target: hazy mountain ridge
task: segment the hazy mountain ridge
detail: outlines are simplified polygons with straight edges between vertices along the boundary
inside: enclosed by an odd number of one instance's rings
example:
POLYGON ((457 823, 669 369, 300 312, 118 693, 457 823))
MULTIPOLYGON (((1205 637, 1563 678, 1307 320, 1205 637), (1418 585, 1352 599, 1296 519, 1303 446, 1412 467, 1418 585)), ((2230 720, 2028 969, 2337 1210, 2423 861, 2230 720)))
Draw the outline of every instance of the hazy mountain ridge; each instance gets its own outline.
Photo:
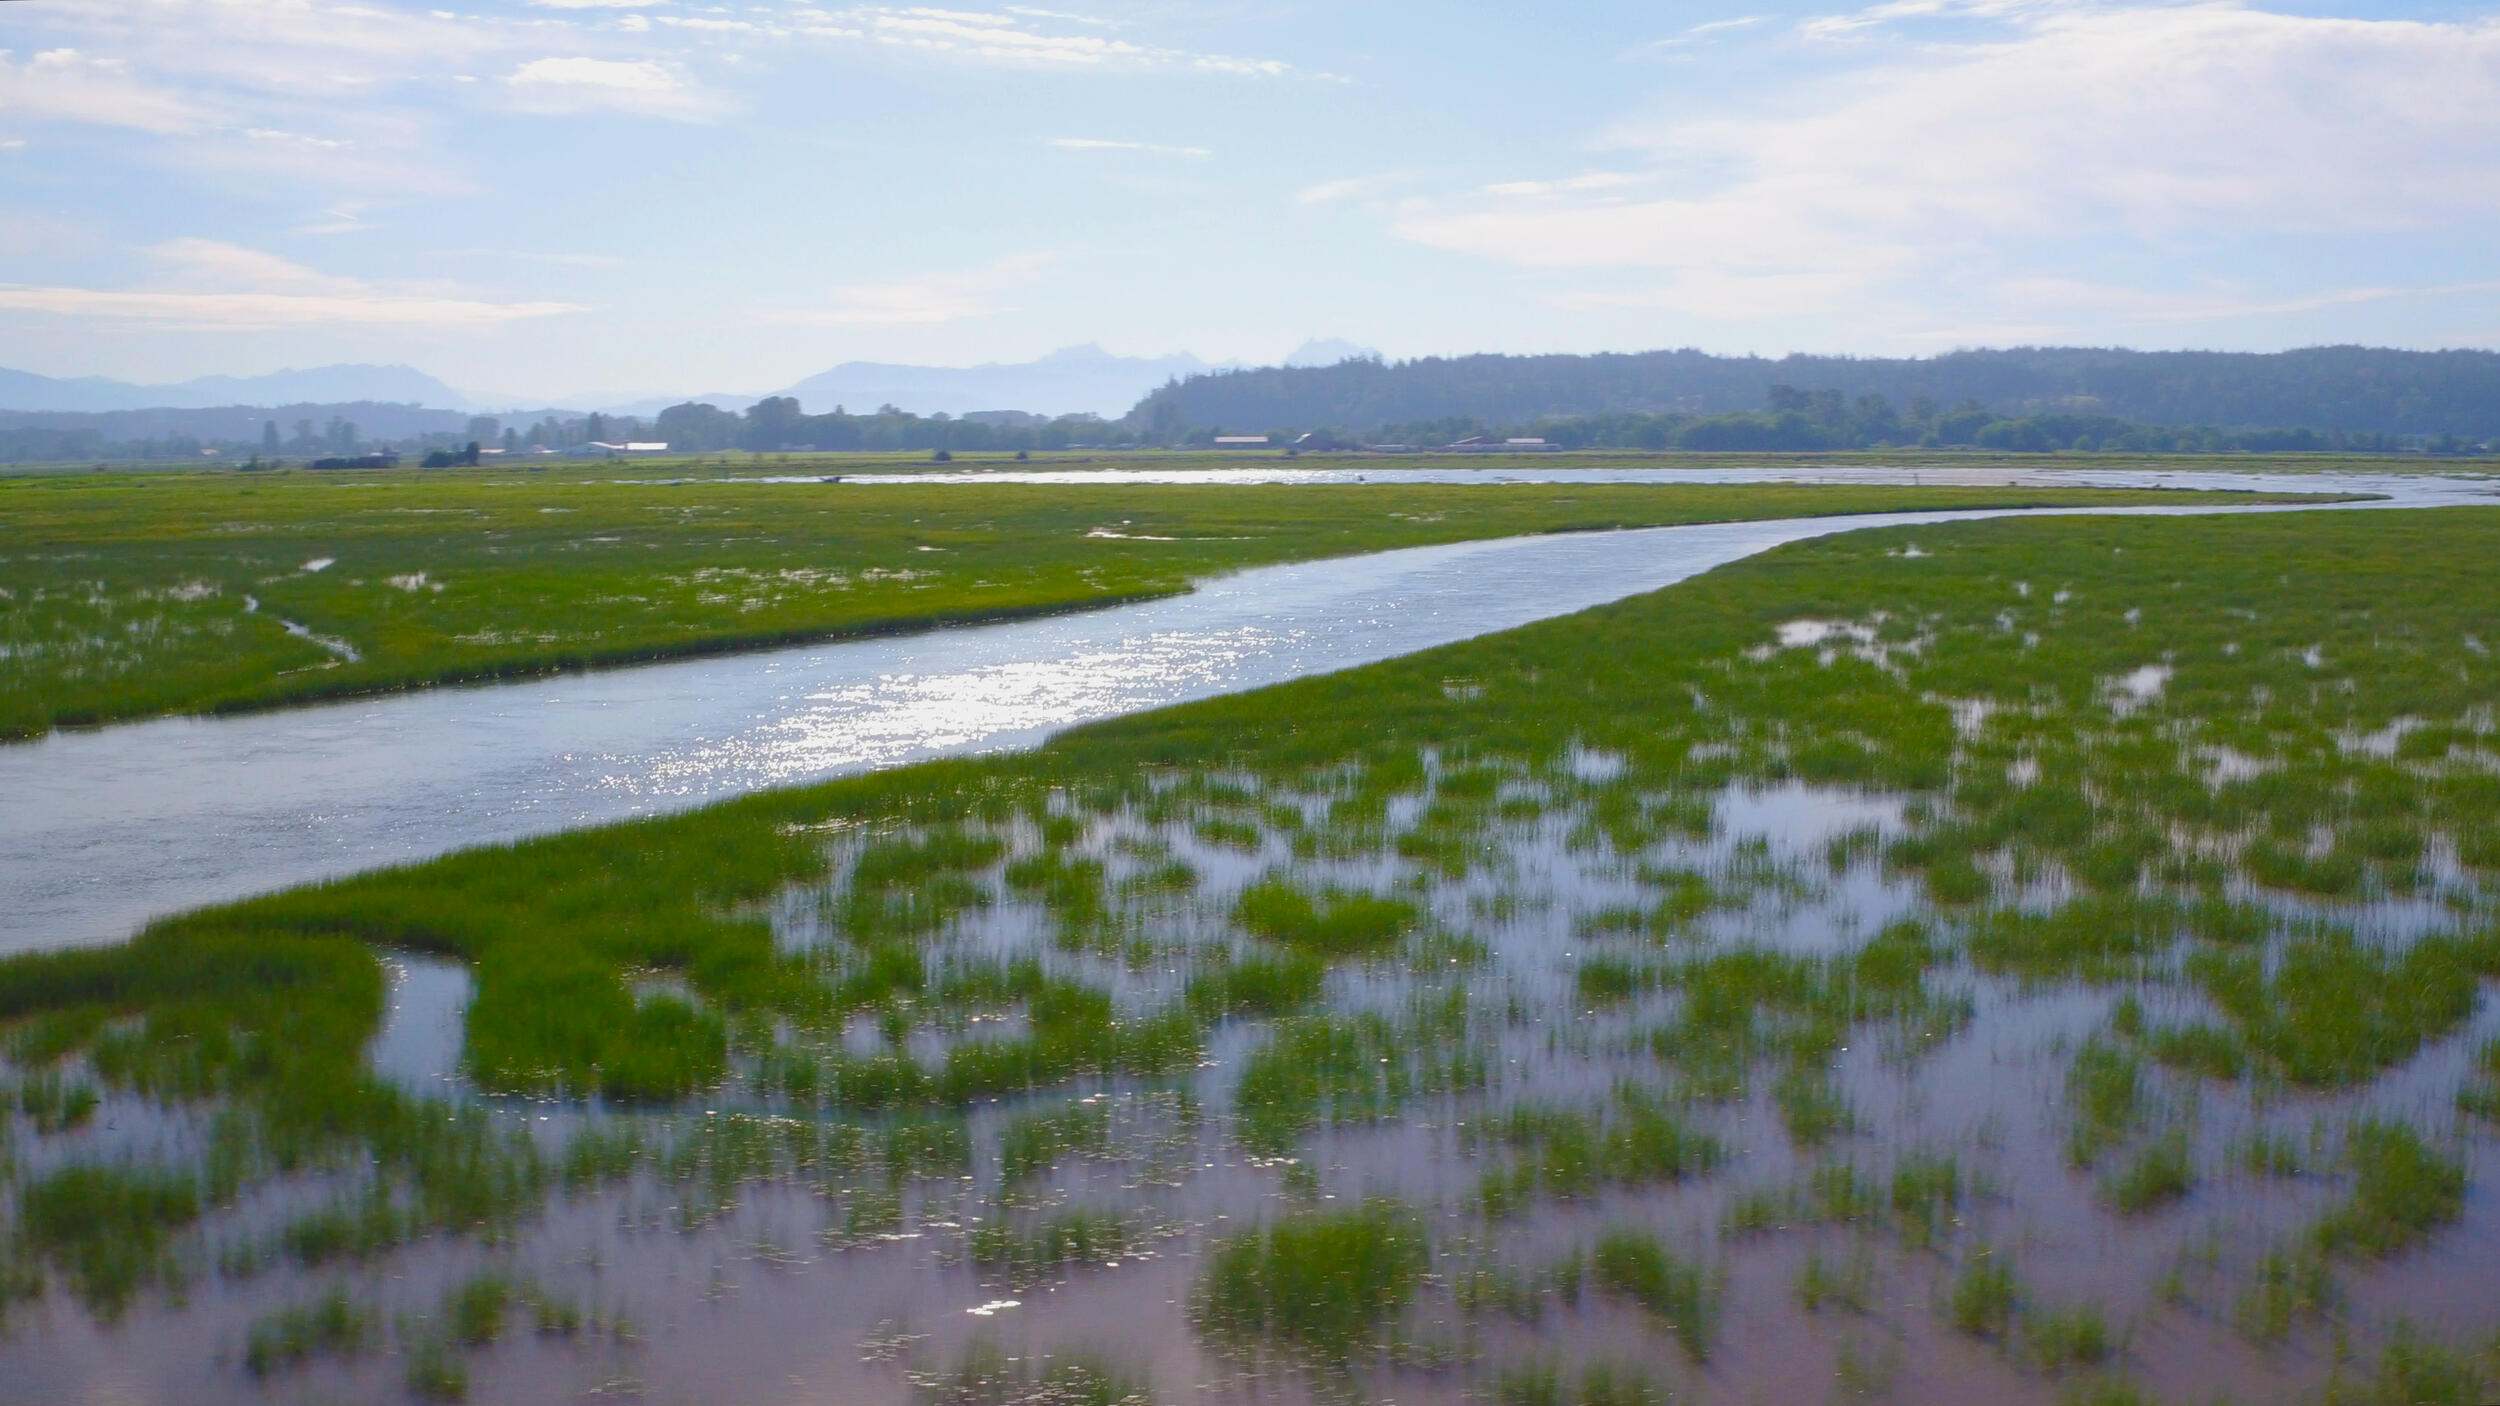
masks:
POLYGON ((173 383, 143 384, 98 377, 58 378, 0 367, 0 410, 23 411, 87 412, 356 404, 402 404, 457 409, 469 404, 467 398, 433 376, 404 365, 336 364, 247 376, 210 375, 173 383))

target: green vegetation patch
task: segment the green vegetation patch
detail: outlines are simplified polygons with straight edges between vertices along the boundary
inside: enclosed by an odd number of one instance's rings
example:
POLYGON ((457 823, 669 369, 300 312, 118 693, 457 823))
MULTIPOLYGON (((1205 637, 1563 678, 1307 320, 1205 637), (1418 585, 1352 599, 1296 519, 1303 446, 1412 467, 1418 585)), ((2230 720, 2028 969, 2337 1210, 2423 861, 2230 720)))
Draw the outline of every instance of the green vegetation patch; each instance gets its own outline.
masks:
POLYGON ((1198 1295, 1202 1322, 1210 1332, 1232 1342, 1269 1341, 1339 1359, 1376 1344, 1389 1321, 1412 1301, 1430 1261, 1430 1245, 1422 1225, 1411 1213, 1391 1202, 1372 1202, 1351 1211, 1301 1213, 1280 1218, 1264 1228, 1221 1240, 1210 1252, 1198 1295))

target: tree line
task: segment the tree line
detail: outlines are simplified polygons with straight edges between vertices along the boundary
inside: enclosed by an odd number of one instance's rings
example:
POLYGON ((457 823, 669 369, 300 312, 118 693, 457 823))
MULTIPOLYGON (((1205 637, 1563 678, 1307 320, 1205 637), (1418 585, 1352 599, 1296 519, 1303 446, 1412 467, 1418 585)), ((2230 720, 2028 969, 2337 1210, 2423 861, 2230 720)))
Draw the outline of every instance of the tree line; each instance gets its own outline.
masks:
MULTIPOLYGON (((1428 447, 1473 439, 1537 438, 1562 449, 1594 448, 1742 452, 1800 452, 1904 447, 1966 448, 2019 453, 2071 451, 2151 453, 2310 452, 2396 453, 2416 449, 2437 453, 2472 453, 2474 444, 2447 435, 2418 443, 2387 434, 2301 428, 2225 429, 2208 426, 2149 425, 2105 415, 2047 413, 2007 416, 1970 401, 1947 409, 1922 396, 1898 408, 1884 395, 1847 396, 1835 387, 1809 391, 1774 384, 1759 410, 1710 415, 1629 412, 1500 423, 1467 415, 1383 425, 1370 442, 1428 447)), ((1342 432, 1320 431, 1314 441, 1343 442, 1342 432)))
POLYGON ((1828 386, 1849 402, 1871 395, 1904 407, 1917 403, 1980 408, 2006 421, 2074 418, 2152 426, 2340 432, 2423 444, 2443 436, 2472 443, 2500 439, 2500 351, 2401 351, 2340 345, 2274 353, 2152 352, 2087 348, 2022 348, 1957 352, 1930 358, 1727 357, 1690 349, 1629 354, 1428 358, 1402 362, 1353 360, 1326 367, 1273 367, 1210 373, 1172 382, 1144 398, 1128 421, 1166 441, 1218 425, 1250 430, 1319 426, 1378 440, 1392 427, 1467 421, 1510 426, 1626 415, 1708 417, 1758 412, 1775 386, 1828 386))

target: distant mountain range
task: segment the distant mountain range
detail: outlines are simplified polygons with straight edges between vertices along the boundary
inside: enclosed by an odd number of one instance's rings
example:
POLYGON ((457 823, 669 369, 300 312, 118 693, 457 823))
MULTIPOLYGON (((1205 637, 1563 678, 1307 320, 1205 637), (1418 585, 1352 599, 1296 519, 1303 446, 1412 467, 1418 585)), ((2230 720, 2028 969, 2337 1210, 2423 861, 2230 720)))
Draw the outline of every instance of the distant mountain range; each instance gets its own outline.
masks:
MULTIPOLYGON (((1185 351, 1164 356, 1127 357, 1090 344, 1060 349, 1033 361, 944 367, 874 362, 846 362, 769 394, 795 397, 808 413, 826 413, 838 407, 861 414, 888 404, 917 414, 1019 411, 1049 415, 1088 413, 1115 419, 1128 413, 1146 395, 1169 382, 1236 365, 1210 363, 1185 351)), ((692 396, 650 397, 600 405, 611 412, 647 416, 686 399, 741 411, 762 396, 718 393, 692 396)), ((1284 363, 1293 366, 1323 366, 1378 353, 1344 340, 1314 340, 1297 349, 1284 363)))
POLYGON ((286 406, 364 402, 414 404, 453 409, 467 405, 467 399, 434 377, 403 365, 340 364, 252 376, 206 376, 169 384, 138 384, 99 377, 59 378, 0 368, 0 410, 98 412, 150 409, 193 409, 240 406, 286 406))
MULTIPOLYGON (((1090 413, 1116 419, 1166 382, 1222 368, 1187 353, 1129 358, 1086 344, 1062 349, 1032 361, 947 367, 870 362, 847 362, 770 393, 733 392, 637 397, 586 395, 561 398, 558 403, 646 417, 688 400, 741 411, 768 393, 796 397, 810 414, 839 407, 864 413, 887 403, 920 414, 1015 410, 1046 415, 1090 413)), ((138 384, 99 377, 57 378, 0 368, 0 411, 73 412, 302 406, 350 403, 418 405, 434 409, 509 412, 515 406, 543 401, 509 396, 466 395, 414 368, 396 365, 335 365, 246 377, 208 376, 171 384, 138 384)), ((1378 353, 1342 340, 1314 340, 1297 349, 1284 364, 1311 368, 1378 353)))

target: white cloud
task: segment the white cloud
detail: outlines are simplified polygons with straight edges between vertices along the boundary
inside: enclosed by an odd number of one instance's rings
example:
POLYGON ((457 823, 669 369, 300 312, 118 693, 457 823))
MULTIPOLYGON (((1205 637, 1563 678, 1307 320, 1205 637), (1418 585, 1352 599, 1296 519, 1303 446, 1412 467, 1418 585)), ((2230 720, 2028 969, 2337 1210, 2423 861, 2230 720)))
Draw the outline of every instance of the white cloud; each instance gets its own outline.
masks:
POLYGON ((927 6, 868 6, 836 11, 801 10, 795 23, 798 33, 826 39, 873 43, 966 61, 1009 67, 1103 71, 1187 70, 1241 77, 1281 77, 1301 72, 1289 62, 1149 45, 1106 35, 1100 22, 1026 7, 1010 7, 997 11, 970 11, 927 6), (1075 32, 1059 26, 1078 24, 1075 32))
POLYGON ((350 294, 366 291, 366 285, 356 279, 322 273, 277 255, 226 242, 188 236, 160 243, 146 251, 164 268, 168 281, 180 287, 229 289, 239 287, 255 291, 303 294, 350 294))
POLYGON ((1209 148, 1196 146, 1163 144, 1132 141, 1068 137, 1046 138, 1046 145, 1065 151, 1128 153, 1196 159, 1206 159, 1214 154, 1209 148))
POLYGON ((69 47, 38 51, 22 62, 6 50, 0 50, 0 110, 17 120, 60 121, 119 128, 161 135, 189 134, 210 125, 217 119, 212 108, 137 76, 121 59, 97 57, 69 47))
POLYGON ((114 289, 0 283, 0 311, 76 319, 142 323, 171 328, 235 330, 317 327, 473 328, 584 311, 579 305, 552 301, 498 302, 460 295, 456 290, 381 286, 358 279, 325 273, 265 251, 203 238, 181 238, 158 244, 147 251, 163 272, 149 287, 114 289))
POLYGON ((668 67, 650 60, 614 60, 575 56, 539 58, 522 64, 505 77, 505 84, 522 110, 540 113, 563 114, 597 110, 618 111, 683 120, 698 120, 715 113, 717 104, 688 85, 668 67))
MULTIPOLYGON (((2500 211, 2500 24, 2311 19, 2219 5, 2020 13, 2001 3, 1988 12, 2013 16, 2011 32, 1986 42, 1924 48, 1815 87, 1784 92, 1778 112, 1618 129, 1612 139, 1670 172, 1696 172, 1656 198, 1558 198, 1559 182, 1513 182, 1486 198, 1409 204, 1395 229, 1416 242, 1533 268, 1649 272, 1649 291, 1586 296, 1739 309, 1876 304, 1915 277, 2007 265, 2015 277, 2059 247, 2151 248, 2173 260, 2195 241, 2263 235, 2448 233, 2500 211)), ((1890 15, 1940 12, 1944 1, 1878 6, 1890 15)))
POLYGON ((200 293, 108 290, 0 284, 0 311, 84 319, 139 322, 175 328, 233 330, 342 326, 405 328, 472 328, 582 311, 578 305, 550 301, 507 303, 437 297, 369 294, 200 293))
POLYGON ((1395 172, 1335 179, 1308 185, 1296 191, 1293 197, 1296 203, 1304 205, 1322 205, 1377 196, 1414 180, 1412 173, 1395 172))
MULTIPOLYGON (((1952 22, 2017 20, 2063 8, 2081 8, 2077 0, 1887 0, 1852 12, 1807 18, 1796 25, 1796 33, 1805 40, 1827 42, 1864 40, 1887 27, 1910 21, 1952 22)), ((2232 0, 2179 0, 2184 4, 2215 4, 2228 6, 2232 0)))
POLYGON ((668 0, 527 0, 530 5, 540 8, 559 10, 594 10, 647 8, 668 3, 668 0))
POLYGON ((1515 198, 1618 189, 1654 182, 1656 177, 1634 172, 1599 170, 1548 180, 1530 180, 1494 183, 1481 187, 1483 194, 1515 198))
POLYGON ((1746 15, 1697 23, 1676 34, 1636 45, 1627 53, 1632 56, 1669 52, 1698 46, 1721 35, 1757 26, 1767 18, 1761 15, 1746 15))
POLYGON ((785 325, 832 327, 914 326, 955 322, 991 316, 1013 310, 997 303, 1000 294, 1033 282, 1056 258, 1048 253, 1029 253, 1010 256, 972 269, 929 274, 901 280, 836 287, 827 303, 811 307, 775 307, 758 314, 762 320, 785 325))

